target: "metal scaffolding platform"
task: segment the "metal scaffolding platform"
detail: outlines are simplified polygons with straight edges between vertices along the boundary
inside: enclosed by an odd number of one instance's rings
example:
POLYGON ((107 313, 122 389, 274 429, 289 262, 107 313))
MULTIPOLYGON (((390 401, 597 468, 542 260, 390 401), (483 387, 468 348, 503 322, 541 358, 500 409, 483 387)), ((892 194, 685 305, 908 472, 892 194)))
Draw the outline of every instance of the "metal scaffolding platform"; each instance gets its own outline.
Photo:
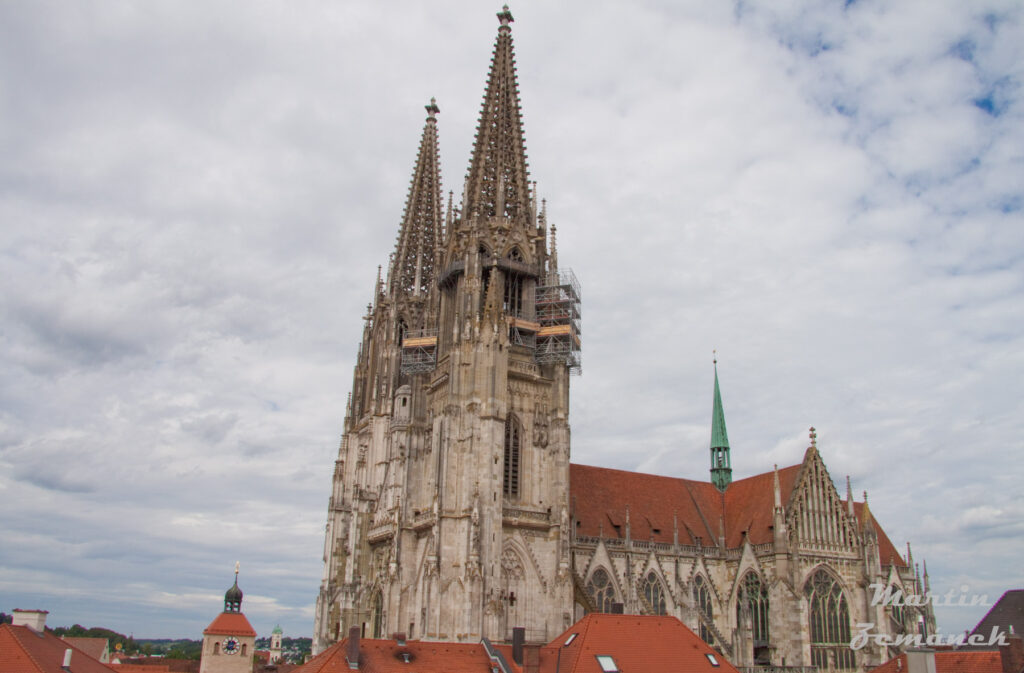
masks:
POLYGON ((570 369, 570 373, 577 374, 581 373, 581 295, 578 281, 570 269, 555 273, 550 273, 543 279, 544 283, 536 288, 535 297, 535 307, 537 324, 535 358, 538 363, 564 362, 570 369))
POLYGON ((412 330, 406 331, 402 343, 400 371, 404 374, 413 374, 433 371, 436 365, 437 339, 438 329, 425 329, 423 330, 412 330))

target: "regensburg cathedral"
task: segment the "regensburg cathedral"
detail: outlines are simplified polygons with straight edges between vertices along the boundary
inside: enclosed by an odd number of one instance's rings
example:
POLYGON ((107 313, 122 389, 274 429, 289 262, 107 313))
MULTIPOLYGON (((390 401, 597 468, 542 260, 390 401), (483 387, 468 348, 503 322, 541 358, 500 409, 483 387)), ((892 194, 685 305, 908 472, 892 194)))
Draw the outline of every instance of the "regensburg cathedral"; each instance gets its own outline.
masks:
POLYGON ((717 370, 714 375, 709 482, 583 466, 570 463, 569 376, 580 368, 580 288, 571 272, 558 266, 554 230, 529 178, 511 31, 512 16, 507 7, 502 12, 460 207, 442 202, 437 135, 439 107, 431 100, 394 252, 383 279, 379 273, 366 317, 329 499, 324 552, 325 569, 316 608, 313 651, 321 651, 359 625, 367 638, 402 632, 416 639, 470 642, 508 640, 513 626, 525 627, 528 642, 548 642, 589 611, 675 615, 739 666, 810 666, 860 671, 897 653, 873 642, 855 651, 849 645, 860 624, 871 623, 871 632, 892 635, 935 629, 931 608, 872 604, 872 583, 917 596, 928 592, 928 576, 894 546, 870 512, 866 496, 856 503, 847 480, 845 499, 839 495, 819 453, 813 428, 802 462, 734 482, 717 370))

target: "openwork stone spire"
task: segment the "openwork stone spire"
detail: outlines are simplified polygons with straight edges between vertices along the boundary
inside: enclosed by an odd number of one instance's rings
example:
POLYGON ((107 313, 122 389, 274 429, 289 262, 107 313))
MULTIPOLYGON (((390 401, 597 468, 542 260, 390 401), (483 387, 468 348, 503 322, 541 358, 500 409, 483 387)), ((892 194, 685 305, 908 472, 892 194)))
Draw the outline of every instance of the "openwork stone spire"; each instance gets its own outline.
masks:
POLYGON ((435 100, 425 107, 428 113, 419 149, 406 206, 395 250, 388 273, 388 289, 390 297, 425 297, 435 282, 440 252, 443 222, 436 115, 440 112, 435 100))
POLYGON ((528 169, 510 24, 513 18, 506 5, 498 15, 500 23, 468 173, 463 211, 466 217, 504 215, 512 219, 527 219, 531 213, 528 169))

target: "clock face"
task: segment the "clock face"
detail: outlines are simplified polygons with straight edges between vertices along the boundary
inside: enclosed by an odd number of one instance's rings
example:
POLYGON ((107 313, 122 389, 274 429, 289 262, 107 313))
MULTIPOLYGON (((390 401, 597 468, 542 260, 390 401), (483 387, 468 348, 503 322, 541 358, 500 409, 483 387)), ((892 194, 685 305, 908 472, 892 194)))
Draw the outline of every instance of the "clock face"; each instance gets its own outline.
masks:
POLYGON ((223 645, 223 650, 225 654, 234 654, 238 653, 239 649, 239 644, 238 640, 234 637, 229 637, 224 640, 223 645))

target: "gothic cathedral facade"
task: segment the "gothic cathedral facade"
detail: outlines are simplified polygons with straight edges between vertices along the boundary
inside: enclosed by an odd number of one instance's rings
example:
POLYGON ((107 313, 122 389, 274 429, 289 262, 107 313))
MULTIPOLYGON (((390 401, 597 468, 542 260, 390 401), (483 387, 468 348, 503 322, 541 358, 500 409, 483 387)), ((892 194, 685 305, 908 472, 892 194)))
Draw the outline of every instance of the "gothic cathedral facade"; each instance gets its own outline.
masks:
POLYGON ((818 452, 814 435, 802 463, 734 482, 716 370, 712 422, 710 483, 570 464, 569 381, 580 366, 580 288, 571 272, 558 267, 554 230, 529 178, 511 33, 512 14, 505 7, 502 13, 460 207, 442 203, 437 136, 438 106, 431 100, 395 249, 384 277, 379 273, 366 317, 334 473, 325 534, 324 573, 316 606, 314 652, 321 651, 359 625, 367 638, 401 632, 412 638, 451 641, 508 640, 512 627, 525 627, 527 640, 546 643, 590 610, 675 615, 739 665, 791 665, 854 669, 885 661, 892 650, 871 644, 857 651, 848 647, 856 624, 871 623, 875 632, 897 634, 934 624, 931 611, 872 604, 872 583, 913 595, 924 593, 926 580, 894 548, 863 502, 840 498, 818 452))

